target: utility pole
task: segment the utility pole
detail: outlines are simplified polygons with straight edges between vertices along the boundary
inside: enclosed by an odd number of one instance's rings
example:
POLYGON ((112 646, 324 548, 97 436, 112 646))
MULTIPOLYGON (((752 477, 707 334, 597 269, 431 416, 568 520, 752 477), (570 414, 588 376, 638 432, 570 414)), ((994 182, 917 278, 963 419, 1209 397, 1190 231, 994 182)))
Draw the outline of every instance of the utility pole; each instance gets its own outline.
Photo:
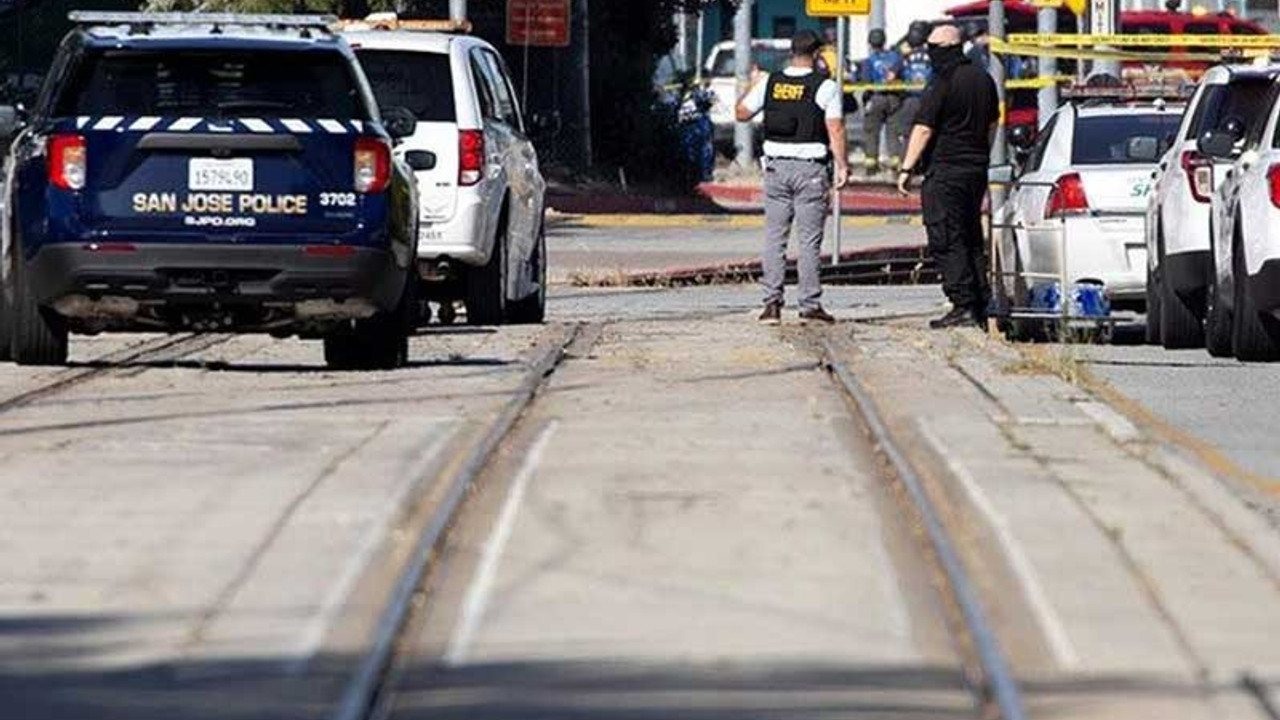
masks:
POLYGON ((875 29, 885 30, 886 26, 886 0, 871 0, 871 8, 868 26, 868 30, 875 29))
MULTIPOLYGON (((1038 115, 1040 128, 1058 108, 1059 96, 1057 84, 1050 84, 1041 88, 1038 92, 1038 115)), ((1052 34, 1057 32, 1058 9, 1050 7, 1040 8, 1037 17, 1037 30, 1039 34, 1044 35, 1052 34)), ((1038 57, 1038 74, 1040 78, 1050 78, 1058 75, 1057 58, 1050 55, 1038 57)))
MULTIPOLYGON (((846 58, 850 23, 848 18, 842 17, 836 17, 837 35, 837 60, 836 67, 831 69, 834 73, 834 78, 840 93, 842 108, 844 91, 846 58)), ((834 219, 832 265, 839 265, 841 259, 842 243, 842 192, 839 188, 832 193, 834 219)), ((841 124, 843 133, 845 124, 842 109, 841 124)), ((846 157, 838 160, 848 161, 846 157)))
MULTIPOLYGON (((1005 124, 1007 98, 1005 88, 1005 65, 1003 56, 993 53, 989 65, 992 78, 996 86, 999 106, 999 116, 990 158, 993 166, 1005 165, 1008 161, 1005 124)), ((1002 41, 1006 38, 1006 30, 1004 0, 991 0, 989 7, 989 33, 992 39, 1002 41)), ((1003 204, 1005 193, 1004 188, 992 187, 990 207, 994 209, 1003 204)))
POLYGON ((467 0, 449 0, 449 16, 451 21, 460 22, 467 20, 468 14, 467 0))
MULTIPOLYGON (((736 90, 735 97, 730 99, 731 106, 736 106, 737 101, 750 90, 751 72, 752 8, 755 0, 741 0, 734 19, 735 65, 736 90)), ((754 126, 752 122, 737 121, 735 127, 736 163, 740 172, 752 169, 755 163, 754 126)))
MULTIPOLYGON (((1094 0, 1089 4, 1087 33, 1095 35, 1112 35, 1120 32, 1119 11, 1119 0, 1094 0)), ((1120 62, 1116 60, 1095 60, 1092 65, 1092 74, 1108 74, 1118 78, 1121 74, 1120 62)), ((1108 46, 1100 46, 1099 50, 1114 50, 1108 46)))

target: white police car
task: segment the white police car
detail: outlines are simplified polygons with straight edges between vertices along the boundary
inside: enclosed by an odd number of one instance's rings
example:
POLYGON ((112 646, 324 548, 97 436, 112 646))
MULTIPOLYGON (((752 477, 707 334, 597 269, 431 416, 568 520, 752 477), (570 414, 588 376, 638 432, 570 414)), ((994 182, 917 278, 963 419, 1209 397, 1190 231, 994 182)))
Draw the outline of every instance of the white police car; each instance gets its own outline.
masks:
POLYGON ((1244 361, 1280 361, 1280 138, 1277 127, 1280 121, 1280 80, 1271 82, 1262 111, 1242 136, 1233 128, 1214 129, 1200 138, 1199 152, 1218 161, 1230 163, 1212 199, 1211 267, 1205 324, 1206 346, 1214 355, 1232 355, 1244 361))
POLYGON ((996 252, 1002 279, 995 291, 1003 294, 1004 307, 1029 307, 1035 282, 1020 275, 1024 273, 1060 276, 1063 269, 1062 247, 1066 247, 1065 275, 1069 284, 1085 282, 1102 285, 1114 308, 1139 310, 1145 303, 1146 248, 1144 241, 1144 213, 1163 139, 1176 130, 1181 110, 1161 103, 1134 106, 1109 104, 1069 103, 1052 115, 1032 144, 1024 144, 1022 170, 1013 180, 1006 203, 993 213, 999 225, 1009 226, 999 232, 996 252))
POLYGON ((1207 158, 1199 151, 1198 141, 1207 131, 1226 130, 1243 139, 1244 128, 1263 112, 1277 69, 1234 68, 1219 66, 1206 71, 1186 110, 1167 153, 1161 158, 1146 213, 1146 243, 1148 254, 1147 299, 1147 340, 1170 349, 1198 347, 1205 341, 1203 327, 1212 263, 1210 255, 1210 202, 1215 188, 1221 184, 1231 164, 1229 160, 1207 158))

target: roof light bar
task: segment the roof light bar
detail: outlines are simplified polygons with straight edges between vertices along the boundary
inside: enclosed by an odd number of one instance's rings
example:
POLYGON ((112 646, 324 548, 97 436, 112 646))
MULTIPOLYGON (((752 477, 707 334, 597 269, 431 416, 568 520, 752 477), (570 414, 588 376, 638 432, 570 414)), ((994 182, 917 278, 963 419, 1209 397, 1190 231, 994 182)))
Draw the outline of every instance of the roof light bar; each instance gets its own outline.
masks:
POLYGON ((125 12, 72 11, 68 15, 69 21, 82 25, 192 25, 196 24, 250 26, 264 26, 282 28, 293 28, 328 29, 337 21, 336 17, 328 15, 247 14, 225 13, 126 12, 125 12))

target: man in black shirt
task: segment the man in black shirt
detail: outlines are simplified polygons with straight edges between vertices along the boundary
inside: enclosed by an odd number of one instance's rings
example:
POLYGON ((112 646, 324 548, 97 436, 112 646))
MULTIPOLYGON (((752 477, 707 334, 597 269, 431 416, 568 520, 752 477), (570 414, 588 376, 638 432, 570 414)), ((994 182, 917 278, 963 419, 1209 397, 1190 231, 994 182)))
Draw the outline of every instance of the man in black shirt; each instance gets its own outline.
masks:
POLYGON ((937 26, 927 41, 934 74, 921 99, 898 180, 898 190, 906 195, 912 174, 923 172, 922 204, 929 249, 943 273, 943 288, 953 307, 948 314, 929 323, 933 329, 975 324, 984 325, 990 294, 982 226, 982 203, 986 193, 990 151, 1000 111, 996 86, 986 71, 964 56, 960 31, 952 25, 937 26))

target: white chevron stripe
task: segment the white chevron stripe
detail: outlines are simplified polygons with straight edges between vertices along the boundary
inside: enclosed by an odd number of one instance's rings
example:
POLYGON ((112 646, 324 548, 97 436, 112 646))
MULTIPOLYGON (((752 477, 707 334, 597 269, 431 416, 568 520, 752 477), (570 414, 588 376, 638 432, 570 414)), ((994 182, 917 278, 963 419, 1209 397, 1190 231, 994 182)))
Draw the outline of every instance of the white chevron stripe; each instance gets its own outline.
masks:
POLYGON ((288 130, 295 133, 309 133, 313 131, 310 125, 303 121, 298 119, 282 119, 281 121, 288 130))
POLYGON ((273 133, 274 129, 270 124, 261 119, 253 118, 246 118, 239 121, 252 132, 257 133, 273 133))
POLYGON ((349 132, 348 128, 339 121, 331 119, 321 119, 317 121, 324 129, 333 134, 344 134, 349 132))
POLYGON ((152 116, 145 116, 137 119, 127 128, 131 131, 146 132, 154 128, 161 120, 161 118, 152 116))
POLYGON ((93 130, 102 131, 107 131, 115 129, 123 121, 123 117, 117 116, 106 116, 98 120, 99 121, 93 125, 93 130))
POLYGON ((76 125, 77 129, 82 129, 90 122, 91 118, 82 116, 76 118, 76 125))
POLYGON ((350 122, 354 128, 356 133, 358 134, 363 132, 363 125, 362 121, 358 120, 351 120, 350 122))
POLYGON ((215 121, 211 120, 207 125, 208 132, 221 133, 229 133, 234 132, 235 129, 231 123, 231 121, 215 121))
POLYGON ((188 132, 201 123, 204 119, 200 118, 183 117, 173 122, 167 129, 169 132, 188 132))

